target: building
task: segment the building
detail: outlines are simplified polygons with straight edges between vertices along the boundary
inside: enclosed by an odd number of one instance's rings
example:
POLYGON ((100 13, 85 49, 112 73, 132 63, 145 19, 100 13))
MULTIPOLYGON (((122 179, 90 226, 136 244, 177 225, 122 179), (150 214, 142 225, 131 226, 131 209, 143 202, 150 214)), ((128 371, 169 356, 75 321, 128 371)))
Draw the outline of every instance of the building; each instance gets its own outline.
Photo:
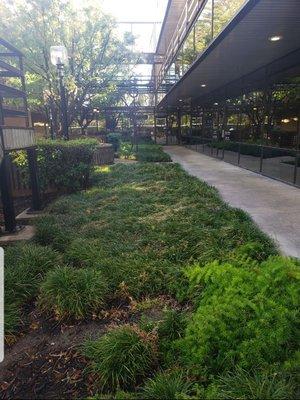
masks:
POLYGON ((153 69, 156 91, 156 114, 158 126, 159 118, 165 118, 167 143, 177 142, 189 148, 300 187, 300 121, 300 0, 169 0, 155 56, 161 57, 162 62, 154 65, 153 69))

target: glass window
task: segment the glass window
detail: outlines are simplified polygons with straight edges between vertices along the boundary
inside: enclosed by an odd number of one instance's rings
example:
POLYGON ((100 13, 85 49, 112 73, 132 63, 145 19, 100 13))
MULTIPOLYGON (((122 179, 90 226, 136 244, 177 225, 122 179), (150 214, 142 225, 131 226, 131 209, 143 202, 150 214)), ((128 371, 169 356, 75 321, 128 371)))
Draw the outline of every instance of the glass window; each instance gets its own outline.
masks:
POLYGON ((233 17, 241 6, 245 3, 245 0, 214 0, 214 14, 213 31, 213 35, 214 37, 218 35, 233 17))

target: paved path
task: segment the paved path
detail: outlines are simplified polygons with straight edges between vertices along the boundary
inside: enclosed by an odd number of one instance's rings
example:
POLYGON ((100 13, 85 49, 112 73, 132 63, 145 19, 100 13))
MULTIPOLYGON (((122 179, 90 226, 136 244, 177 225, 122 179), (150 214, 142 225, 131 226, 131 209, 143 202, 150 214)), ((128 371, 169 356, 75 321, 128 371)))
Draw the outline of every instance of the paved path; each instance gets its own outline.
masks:
POLYGON ((274 239, 284 254, 300 258, 300 189, 288 185, 235 166, 230 164, 179 146, 164 146, 165 151, 172 157, 173 161, 178 163, 189 173, 217 188, 225 201, 234 207, 240 208, 249 213, 261 229, 274 239))

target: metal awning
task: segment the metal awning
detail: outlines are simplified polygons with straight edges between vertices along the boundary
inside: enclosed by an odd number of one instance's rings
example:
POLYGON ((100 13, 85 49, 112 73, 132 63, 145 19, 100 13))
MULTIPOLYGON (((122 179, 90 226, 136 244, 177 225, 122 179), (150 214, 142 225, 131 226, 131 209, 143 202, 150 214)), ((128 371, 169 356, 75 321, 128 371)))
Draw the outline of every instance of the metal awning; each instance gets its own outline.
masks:
POLYGON ((198 58, 182 78, 172 88, 159 105, 160 108, 177 107, 183 102, 200 105, 221 97, 228 98, 236 95, 246 90, 256 89, 270 83, 288 76, 295 76, 300 75, 300 0, 249 0, 236 16, 214 40, 210 45, 198 58), (282 39, 274 42, 269 39, 274 36, 278 36, 282 39))
POLYGON ((170 42, 178 23, 178 20, 181 14, 185 4, 187 0, 169 0, 167 6, 166 14, 165 15, 157 45, 156 54, 160 55, 164 55, 170 42))

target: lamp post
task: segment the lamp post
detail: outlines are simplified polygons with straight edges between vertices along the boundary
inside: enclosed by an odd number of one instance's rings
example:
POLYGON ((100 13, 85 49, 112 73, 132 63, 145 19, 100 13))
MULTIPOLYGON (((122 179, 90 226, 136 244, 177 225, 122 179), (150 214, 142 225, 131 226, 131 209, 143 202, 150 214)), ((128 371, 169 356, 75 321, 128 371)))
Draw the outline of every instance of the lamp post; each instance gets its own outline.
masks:
MULTIPOLYGON (((136 116, 137 106, 136 101, 138 97, 139 93, 137 88, 138 87, 134 86, 130 94, 133 99, 133 112, 132 116, 133 122, 133 142, 135 146, 135 151, 138 151, 138 147, 137 130, 137 114, 136 116)), ((133 83, 136 84, 136 82, 133 83)))
POLYGON ((98 134, 99 131, 99 110, 98 108, 94 108, 93 111, 96 116, 96 128, 98 134))
POLYGON ((50 53, 51 63, 57 67, 58 74, 59 80, 60 95, 61 105, 61 119, 62 135, 65 140, 69 140, 68 122, 66 94, 64 84, 64 68, 68 63, 68 56, 66 48, 63 46, 50 46, 50 53))

